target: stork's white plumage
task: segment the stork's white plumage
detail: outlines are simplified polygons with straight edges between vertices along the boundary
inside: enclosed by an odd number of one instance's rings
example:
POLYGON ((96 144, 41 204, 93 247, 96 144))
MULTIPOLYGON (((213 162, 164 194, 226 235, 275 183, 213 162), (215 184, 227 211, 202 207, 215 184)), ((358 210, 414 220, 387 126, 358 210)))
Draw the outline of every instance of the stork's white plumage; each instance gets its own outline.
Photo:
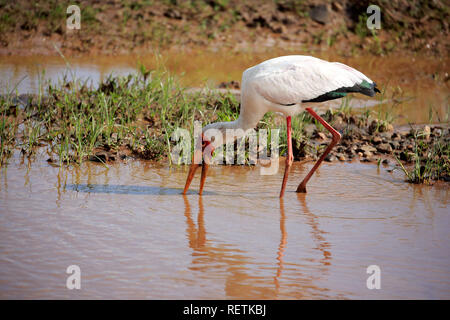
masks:
MULTIPOLYGON (((282 113, 286 116, 287 122, 288 150, 284 177, 280 197, 284 195, 289 169, 293 160, 291 136, 291 117, 303 111, 303 103, 321 102, 343 97, 350 92, 356 92, 371 96, 375 95, 378 90, 375 83, 359 71, 344 64, 336 62, 330 62, 309 56, 294 55, 274 58, 263 62, 244 71, 242 78, 241 91, 241 104, 240 115, 237 120, 229 122, 220 122, 207 125, 203 128, 203 132, 213 128, 221 131, 224 135, 227 129, 240 129, 247 130, 255 127, 264 114, 270 111, 282 113)), ((297 192, 306 192, 306 183, 323 160, 340 138, 340 134, 310 108, 305 108, 309 113, 325 126, 333 134, 333 140, 319 160, 297 188, 297 192)), ((192 163, 183 194, 187 192, 198 164, 192 163)), ((200 186, 200 194, 202 193, 208 165, 204 162, 200 186)), ((210 143, 202 137, 204 142, 203 149, 210 143)))

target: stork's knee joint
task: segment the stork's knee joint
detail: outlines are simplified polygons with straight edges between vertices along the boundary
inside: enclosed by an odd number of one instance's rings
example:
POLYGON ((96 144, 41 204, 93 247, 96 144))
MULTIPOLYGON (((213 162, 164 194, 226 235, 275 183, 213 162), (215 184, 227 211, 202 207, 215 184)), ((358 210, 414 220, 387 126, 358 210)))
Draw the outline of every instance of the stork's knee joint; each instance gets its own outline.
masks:
POLYGON ((341 139, 341 134, 339 132, 335 132, 334 134, 333 132, 333 137, 332 141, 335 143, 338 143, 341 139))

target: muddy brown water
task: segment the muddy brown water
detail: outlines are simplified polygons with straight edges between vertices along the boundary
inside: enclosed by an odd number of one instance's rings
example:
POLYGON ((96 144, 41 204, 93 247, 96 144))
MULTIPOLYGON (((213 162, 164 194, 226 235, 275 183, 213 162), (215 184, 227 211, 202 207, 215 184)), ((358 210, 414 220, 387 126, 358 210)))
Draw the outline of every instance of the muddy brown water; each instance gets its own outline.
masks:
POLYGON ((43 154, 30 164, 16 153, 7 168, 1 168, 0 180, 0 298, 46 298, 223 299, 252 299, 379 298, 450 299, 449 185, 422 186, 404 183, 401 172, 390 172, 373 164, 351 163, 323 164, 309 183, 307 195, 293 192, 312 163, 294 163, 284 200, 280 202, 278 194, 282 178, 282 160, 279 173, 271 176, 260 176, 259 167, 227 166, 211 167, 203 197, 197 196, 198 176, 187 196, 181 195, 188 168, 135 160, 104 166, 90 161, 73 168, 57 168, 47 163, 43 154), (81 290, 68 290, 66 268, 75 264, 81 268, 81 290), (375 264, 381 268, 381 289, 368 290, 366 268, 375 264))
MULTIPOLYGON (((297 51, 276 49, 268 53, 196 50, 186 52, 170 51, 140 56, 111 56, 99 57, 83 56, 64 60, 58 56, 30 56, 26 57, 8 56, 0 56, 0 93, 10 92, 14 88, 19 93, 38 93, 44 78, 56 83, 66 74, 69 80, 74 77, 95 85, 106 78, 109 74, 124 75, 136 72, 137 63, 141 63, 150 68, 163 66, 172 73, 180 77, 182 86, 191 87, 215 87, 222 81, 240 80, 243 71, 247 68, 267 59, 282 55, 297 54, 312 54, 297 51)), ((312 55, 331 61, 339 61, 355 67, 377 82, 381 88, 386 88, 385 103, 377 107, 377 111, 388 111, 395 115, 397 124, 418 123, 430 122, 430 107, 433 114, 432 122, 448 122, 449 105, 448 101, 450 89, 448 80, 450 72, 448 56, 442 58, 396 54, 386 57, 363 56, 343 58, 331 52, 319 52, 312 55), (402 101, 397 105, 395 101, 402 101)), ((349 103, 355 108, 373 107, 380 101, 361 100, 361 95, 356 95, 354 101, 349 103)), ((334 101, 324 104, 335 107, 340 105, 334 101)))

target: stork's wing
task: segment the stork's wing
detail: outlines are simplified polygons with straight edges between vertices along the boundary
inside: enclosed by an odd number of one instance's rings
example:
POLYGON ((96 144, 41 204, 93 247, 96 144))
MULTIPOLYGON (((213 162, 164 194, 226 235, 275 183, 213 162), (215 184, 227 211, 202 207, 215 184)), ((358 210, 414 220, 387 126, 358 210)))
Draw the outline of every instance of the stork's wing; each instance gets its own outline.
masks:
POLYGON ((336 90, 341 89, 345 92, 359 92, 370 95, 376 85, 368 78, 360 72, 350 67, 340 63, 333 63, 318 59, 312 59, 307 61, 302 61, 297 63, 292 61, 286 62, 274 63, 267 65, 262 65, 251 81, 252 85, 258 93, 266 99, 274 103, 286 105, 297 103, 304 101, 311 101, 329 93, 336 92, 336 90), (368 91, 364 92, 365 87, 368 91))

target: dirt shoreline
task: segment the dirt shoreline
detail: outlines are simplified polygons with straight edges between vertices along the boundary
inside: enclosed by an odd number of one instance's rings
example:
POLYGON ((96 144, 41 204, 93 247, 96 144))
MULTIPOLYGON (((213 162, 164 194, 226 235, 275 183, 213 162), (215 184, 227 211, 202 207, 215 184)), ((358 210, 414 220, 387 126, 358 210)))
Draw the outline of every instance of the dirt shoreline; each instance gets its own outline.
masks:
POLYGON ((393 52, 418 52, 438 56, 448 56, 450 44, 448 18, 448 9, 442 1, 427 2, 394 0, 387 3, 380 1, 335 1, 331 3, 322 1, 239 1, 235 0, 221 1, 153 1, 151 5, 144 1, 113 1, 103 2, 79 1, 81 13, 81 30, 68 30, 66 26, 68 2, 52 0, 41 1, 37 4, 23 0, 0 4, 0 55, 53 55, 57 53, 55 47, 67 56, 90 55, 143 54, 159 49, 170 48, 185 50, 195 47, 215 49, 264 51, 279 47, 308 52, 332 50, 343 56, 365 53, 383 55, 393 52), (366 9, 371 4, 379 5, 381 12, 381 29, 372 31, 366 27, 367 14, 366 9))

